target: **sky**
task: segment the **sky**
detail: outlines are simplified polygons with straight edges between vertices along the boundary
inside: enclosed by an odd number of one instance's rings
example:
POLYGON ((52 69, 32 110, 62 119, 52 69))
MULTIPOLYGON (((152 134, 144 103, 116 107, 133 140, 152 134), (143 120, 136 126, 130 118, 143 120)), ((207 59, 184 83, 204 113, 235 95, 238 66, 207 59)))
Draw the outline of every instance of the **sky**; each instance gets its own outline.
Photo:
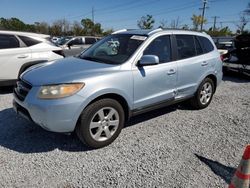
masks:
MULTIPOLYGON (((102 24, 103 29, 107 29, 111 28, 115 30, 127 28, 137 28, 137 21, 143 16, 148 14, 152 15, 155 20, 155 27, 158 27, 162 21, 167 25, 170 25, 173 20, 178 21, 180 26, 187 24, 191 28, 192 24, 191 18, 193 14, 198 15, 202 13, 200 9, 203 5, 203 0, 101 0, 23 0, 0 0, 0 17, 8 18, 15 17, 21 19, 23 22, 31 24, 35 22, 39 22, 46 21, 50 24, 59 19, 68 19, 71 23, 74 21, 79 21, 84 18, 88 18, 92 19, 92 9, 94 14, 94 21, 102 24)), ((214 16, 218 16, 216 26, 219 27, 229 26, 235 32, 237 22, 239 22, 240 14, 247 6, 250 0, 208 0, 208 7, 205 11, 205 17, 208 23, 204 26, 206 30, 213 25, 214 16)), ((250 23, 248 23, 247 28, 250 29, 250 23)), ((248 18, 250 22, 250 16, 248 18)))

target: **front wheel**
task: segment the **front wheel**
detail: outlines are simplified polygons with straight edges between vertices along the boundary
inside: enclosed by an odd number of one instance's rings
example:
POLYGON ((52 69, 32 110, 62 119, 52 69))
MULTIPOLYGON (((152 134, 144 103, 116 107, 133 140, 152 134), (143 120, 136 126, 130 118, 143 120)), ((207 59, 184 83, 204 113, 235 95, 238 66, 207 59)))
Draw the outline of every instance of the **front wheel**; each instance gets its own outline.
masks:
POLYGON ((196 109, 201 109, 205 108, 209 105, 211 101, 215 90, 213 81, 209 78, 205 78, 200 85, 195 95, 190 101, 192 106, 196 109))
POLYGON ((124 125, 124 111, 120 103, 115 100, 111 99, 102 99, 95 102, 86 107, 86 109, 82 112, 79 123, 76 128, 76 132, 80 140, 86 145, 92 148, 98 148, 106 146, 113 142, 117 138, 121 131, 124 125))

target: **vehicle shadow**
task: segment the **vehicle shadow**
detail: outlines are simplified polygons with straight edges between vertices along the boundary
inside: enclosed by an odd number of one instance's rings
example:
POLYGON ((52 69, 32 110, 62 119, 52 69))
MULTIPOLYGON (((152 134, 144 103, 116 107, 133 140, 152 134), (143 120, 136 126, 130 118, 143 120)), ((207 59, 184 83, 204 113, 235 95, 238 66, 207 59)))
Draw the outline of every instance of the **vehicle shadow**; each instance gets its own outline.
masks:
POLYGON ((176 105, 173 105, 166 107, 158 109, 145 113, 132 117, 126 124, 124 128, 130 127, 145 121, 161 116, 165 114, 170 113, 178 109, 185 108, 181 106, 183 105, 178 104, 174 104, 176 105))
POLYGON ((215 174, 220 177, 228 184, 230 184, 232 178, 236 170, 237 169, 232 167, 226 166, 216 161, 211 160, 201 156, 197 154, 194 154, 198 159, 209 167, 213 172, 215 174))
POLYGON ((13 92, 13 86, 2 86, 4 87, 0 87, 0 94, 9 94, 13 92))
POLYGON ((26 120, 16 115, 16 114, 12 108, 9 108, 4 110, 0 111, 0 146, 4 147, 17 152, 24 153, 38 153, 51 151, 56 149, 64 151, 79 152, 91 150, 84 146, 76 136, 56 133, 46 131, 33 123, 26 120))
POLYGON ((229 72, 225 74, 224 73, 223 80, 224 81, 229 81, 237 83, 248 83, 250 81, 250 77, 248 77, 245 75, 244 75, 237 73, 233 72, 229 72))
MULTIPOLYGON (((8 108, 0 111, 0 147, 4 147, 17 152, 24 153, 40 153, 52 151, 56 149, 64 151, 75 152, 80 152, 92 150, 84 146, 75 134, 68 135, 46 131, 37 125, 17 115, 12 108, 8 108)), ((135 125, 141 122, 146 121, 171 112, 175 111, 178 107, 178 105, 174 105, 169 107, 156 110, 140 115, 133 117, 125 126, 125 128, 135 125)))

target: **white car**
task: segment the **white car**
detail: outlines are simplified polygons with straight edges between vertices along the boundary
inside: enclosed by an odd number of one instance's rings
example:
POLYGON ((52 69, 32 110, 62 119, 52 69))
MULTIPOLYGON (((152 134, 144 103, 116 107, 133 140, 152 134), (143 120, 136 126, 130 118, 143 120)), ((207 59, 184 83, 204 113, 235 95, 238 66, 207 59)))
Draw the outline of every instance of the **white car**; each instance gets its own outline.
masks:
POLYGON ((100 40, 100 37, 84 36, 76 36, 67 41, 65 44, 61 45, 61 46, 64 50, 64 52, 66 56, 70 56, 79 54, 84 50, 88 48, 93 44, 99 40, 100 40))
POLYGON ((63 52, 61 48, 54 45, 50 40, 50 36, 48 35, 39 34, 24 32, 8 31, 4 31, 0 30, 0 86, 4 86, 13 85, 18 78, 19 75, 29 67, 36 64, 55 60, 63 58, 64 56, 63 52))

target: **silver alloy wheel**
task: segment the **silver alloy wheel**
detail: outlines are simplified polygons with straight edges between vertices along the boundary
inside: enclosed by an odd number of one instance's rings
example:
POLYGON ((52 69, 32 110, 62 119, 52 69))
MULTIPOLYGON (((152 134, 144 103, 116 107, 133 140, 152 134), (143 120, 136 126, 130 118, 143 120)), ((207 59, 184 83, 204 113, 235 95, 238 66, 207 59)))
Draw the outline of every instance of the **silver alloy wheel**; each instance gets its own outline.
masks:
POLYGON ((90 123, 89 130, 91 135, 94 140, 99 141, 105 141, 112 137, 116 131, 118 127, 119 123, 119 115, 117 111, 114 108, 110 107, 104 107, 95 113, 90 123))
POLYGON ((206 81, 202 87, 200 94, 200 101, 202 105, 206 105, 210 100, 212 96, 212 87, 211 83, 207 82, 206 81))

